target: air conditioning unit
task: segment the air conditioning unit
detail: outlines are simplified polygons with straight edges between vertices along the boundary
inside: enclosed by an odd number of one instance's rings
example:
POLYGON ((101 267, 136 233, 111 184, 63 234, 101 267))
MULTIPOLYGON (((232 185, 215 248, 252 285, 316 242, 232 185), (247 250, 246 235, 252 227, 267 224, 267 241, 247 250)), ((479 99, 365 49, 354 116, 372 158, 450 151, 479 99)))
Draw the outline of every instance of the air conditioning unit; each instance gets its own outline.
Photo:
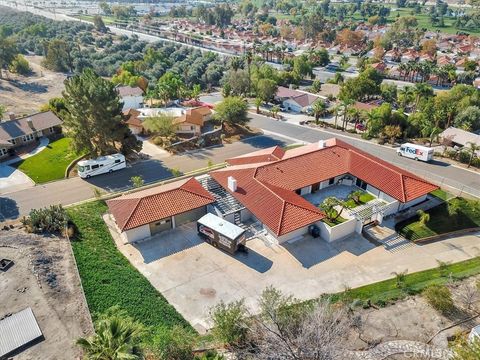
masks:
POLYGON ((235 192, 237 189, 237 181, 234 177, 230 176, 228 178, 228 187, 230 191, 235 192))

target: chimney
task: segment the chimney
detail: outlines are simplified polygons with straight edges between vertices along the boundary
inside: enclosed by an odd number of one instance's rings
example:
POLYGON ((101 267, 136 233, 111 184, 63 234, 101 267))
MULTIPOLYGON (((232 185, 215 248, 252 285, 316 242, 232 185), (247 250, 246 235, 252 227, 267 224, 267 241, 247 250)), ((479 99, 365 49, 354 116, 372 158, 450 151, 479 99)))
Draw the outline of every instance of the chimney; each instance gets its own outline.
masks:
POLYGON ((237 189, 237 181, 234 177, 230 176, 228 178, 228 187, 230 191, 235 192, 237 189))
POLYGON ((326 147, 326 144, 324 140, 319 140, 318 143, 318 148, 321 149, 322 149, 326 147))
POLYGON ((8 115, 10 120, 15 120, 16 118, 15 113, 11 112, 9 112, 8 115))
POLYGON ((31 118, 27 118, 27 122, 28 126, 33 130, 31 131, 36 131, 35 127, 33 126, 33 122, 31 118))

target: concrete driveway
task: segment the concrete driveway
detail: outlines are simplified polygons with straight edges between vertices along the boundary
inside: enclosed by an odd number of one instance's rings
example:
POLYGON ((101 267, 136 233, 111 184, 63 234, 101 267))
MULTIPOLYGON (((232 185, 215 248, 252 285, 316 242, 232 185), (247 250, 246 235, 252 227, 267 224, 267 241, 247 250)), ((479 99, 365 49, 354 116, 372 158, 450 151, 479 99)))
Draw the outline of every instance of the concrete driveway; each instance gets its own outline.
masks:
POLYGON ((32 187, 36 184, 27 176, 27 175, 13 167, 1 164, 0 165, 0 194, 4 194, 32 187))
POLYGON ((248 255, 241 253, 232 256, 213 247, 197 237, 195 224, 191 223, 143 242, 134 245, 121 243, 114 225, 106 214, 107 223, 119 249, 130 261, 198 331, 203 332, 212 326, 209 320, 209 309, 221 300, 228 302, 244 298, 248 307, 254 312, 258 309, 256 301, 263 290, 270 285, 303 300, 315 298, 322 294, 342 291, 347 287, 356 287, 390 278, 393 271, 417 271, 438 266, 437 260, 454 262, 478 256, 480 251, 478 247, 479 234, 452 239, 423 246, 410 245, 388 251, 382 246, 376 247, 361 236, 353 236, 347 239, 331 243, 309 237, 284 246, 268 244, 259 239, 250 240, 247 244, 250 251, 248 255))

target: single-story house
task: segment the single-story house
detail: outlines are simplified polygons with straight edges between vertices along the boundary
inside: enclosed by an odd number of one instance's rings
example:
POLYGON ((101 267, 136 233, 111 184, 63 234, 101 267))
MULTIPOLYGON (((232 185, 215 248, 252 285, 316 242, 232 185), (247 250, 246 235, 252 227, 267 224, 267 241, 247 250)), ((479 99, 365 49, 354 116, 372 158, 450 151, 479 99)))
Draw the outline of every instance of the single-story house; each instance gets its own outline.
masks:
POLYGON ((116 89, 123 104, 123 110, 131 108, 137 109, 143 107, 144 103, 144 93, 142 89, 138 86, 134 87, 128 86, 117 86, 116 89))
POLYGON ((461 147, 468 146, 468 143, 473 143, 480 146, 480 135, 461 129, 453 127, 449 127, 440 134, 440 138, 448 138, 452 141, 453 145, 461 147))
POLYGON ((107 201, 110 211, 126 241, 136 241, 176 226, 180 223, 197 220, 206 210, 237 224, 248 221, 258 222, 267 234, 280 243, 295 239, 307 233, 311 225, 318 225, 323 239, 332 241, 361 231, 364 225, 373 221, 382 222, 384 217, 426 201, 428 193, 439 188, 413 174, 362 151, 340 140, 333 138, 286 151, 278 147, 261 150, 227 160, 228 166, 205 175, 134 193, 107 201), (376 197, 373 204, 343 223, 333 227, 324 222, 325 214, 311 198, 316 193, 338 184, 352 187, 352 191, 359 188, 365 190, 376 197))
POLYGON ((125 122, 128 126, 132 133, 136 135, 142 134, 144 131, 143 125, 143 121, 138 117, 141 113, 141 112, 135 109, 130 109, 123 110, 123 113, 126 119, 125 122))
POLYGON ((163 185, 121 196, 107 201, 110 213, 114 218, 125 243, 139 241, 161 232, 175 228, 185 223, 197 220, 207 213, 207 205, 214 202, 213 196, 201 186, 195 178, 188 178, 163 185))
POLYGON ((43 136, 49 137, 61 132, 61 126, 62 122, 52 111, 50 111, 33 114, 25 117, 18 118, 12 113, 9 114, 9 119, 0 121, 0 158, 8 156, 12 151, 14 149, 30 143, 43 136))
POLYGON ((201 134, 205 122, 211 120, 212 112, 210 108, 206 106, 202 106, 195 108, 187 109, 182 115, 178 117, 173 120, 173 124, 176 125, 176 134, 184 134, 197 135, 201 134))

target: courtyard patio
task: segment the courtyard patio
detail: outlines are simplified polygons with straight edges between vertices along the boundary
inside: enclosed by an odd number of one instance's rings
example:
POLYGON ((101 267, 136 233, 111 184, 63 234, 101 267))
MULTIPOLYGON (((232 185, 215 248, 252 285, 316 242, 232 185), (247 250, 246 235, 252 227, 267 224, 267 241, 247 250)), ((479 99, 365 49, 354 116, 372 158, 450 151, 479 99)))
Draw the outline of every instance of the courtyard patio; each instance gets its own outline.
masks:
POLYGON ((318 206, 328 197, 334 197, 344 201, 348 200, 348 196, 351 192, 359 190, 365 191, 355 185, 351 186, 340 184, 336 185, 333 185, 317 191, 314 193, 307 194, 303 196, 306 200, 312 203, 313 205, 318 206))

